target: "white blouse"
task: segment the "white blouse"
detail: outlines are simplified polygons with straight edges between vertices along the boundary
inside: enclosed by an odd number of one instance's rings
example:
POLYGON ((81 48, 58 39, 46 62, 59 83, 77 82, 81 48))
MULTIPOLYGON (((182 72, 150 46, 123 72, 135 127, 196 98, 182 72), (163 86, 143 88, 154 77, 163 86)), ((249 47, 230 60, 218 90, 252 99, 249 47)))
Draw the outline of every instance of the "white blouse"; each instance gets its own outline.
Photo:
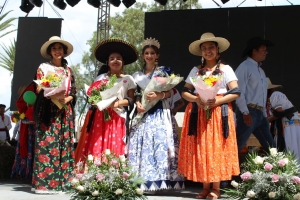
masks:
MULTIPOLYGON (((232 81, 236 81, 238 80, 232 68, 228 65, 225 65, 219 69, 223 72, 223 80, 221 84, 220 83, 220 88, 217 94, 223 94, 227 92, 227 84, 232 81)), ((192 86, 192 83, 190 79, 190 77, 196 77, 199 70, 199 68, 195 67, 193 67, 193 68, 190 72, 185 82, 191 84, 192 86)), ((208 71, 207 74, 211 73, 211 71, 208 71)), ((196 89, 194 92, 195 93, 197 93, 196 89)))
POLYGON ((282 93, 278 91, 274 91, 270 97, 271 108, 276 109, 281 107, 284 110, 288 109, 292 107, 293 107, 293 105, 288 99, 285 94, 282 93))

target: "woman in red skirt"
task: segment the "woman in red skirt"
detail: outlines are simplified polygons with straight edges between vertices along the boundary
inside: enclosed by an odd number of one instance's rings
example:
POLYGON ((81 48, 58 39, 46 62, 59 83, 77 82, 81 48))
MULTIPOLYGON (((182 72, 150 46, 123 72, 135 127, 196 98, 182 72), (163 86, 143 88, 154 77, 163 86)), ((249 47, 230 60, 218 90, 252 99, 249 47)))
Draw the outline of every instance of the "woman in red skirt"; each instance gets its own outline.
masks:
POLYGON ((92 106, 92 114, 89 110, 89 117, 85 120, 89 120, 89 122, 85 122, 81 130, 85 133, 85 137, 81 137, 79 144, 82 148, 80 156, 78 160, 81 161, 85 161, 88 155, 93 155, 95 159, 101 159, 101 154, 107 149, 115 153, 117 156, 125 154, 126 136, 126 123, 128 119, 128 110, 124 107, 131 106, 132 108, 132 100, 134 97, 134 93, 136 85, 132 76, 122 74, 123 66, 136 61, 138 56, 137 50, 132 45, 125 41, 117 39, 107 39, 109 40, 102 41, 96 48, 94 52, 96 59, 103 63, 107 63, 107 65, 102 66, 99 74, 94 81, 109 80, 115 74, 117 78, 115 85, 122 85, 116 94, 118 97, 106 110, 110 116, 110 120, 105 120, 105 114, 103 110, 102 111, 95 105, 92 106))

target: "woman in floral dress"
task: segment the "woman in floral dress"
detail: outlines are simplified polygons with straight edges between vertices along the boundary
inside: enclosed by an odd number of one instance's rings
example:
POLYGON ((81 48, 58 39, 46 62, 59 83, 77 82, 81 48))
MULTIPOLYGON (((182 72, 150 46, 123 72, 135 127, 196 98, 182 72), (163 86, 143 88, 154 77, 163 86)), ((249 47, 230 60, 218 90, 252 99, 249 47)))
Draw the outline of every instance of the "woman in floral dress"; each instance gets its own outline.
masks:
POLYGON ((122 74, 123 66, 136 61, 138 56, 137 50, 128 42, 118 39, 108 39, 99 43, 94 52, 96 59, 103 63, 107 63, 107 65, 103 65, 100 70, 99 74, 93 82, 110 80, 112 75, 116 75, 117 79, 113 87, 118 87, 121 82, 121 86, 116 93, 118 97, 107 109, 111 119, 105 121, 104 111, 100 111, 97 105, 93 105, 93 113, 88 112, 88 117, 86 118, 89 122, 85 121, 82 133, 87 134, 80 138, 79 144, 82 148, 79 160, 85 162, 87 155, 93 155, 95 160, 100 160, 103 152, 108 149, 116 154, 116 156, 123 155, 125 154, 126 139, 126 124, 128 117, 127 106, 132 107, 132 101, 134 97, 134 93, 136 86, 132 76, 122 74))
POLYGON ((66 77, 66 90, 61 94, 48 97, 44 97, 44 91, 38 88, 37 90, 38 96, 34 108, 34 115, 37 129, 35 145, 36 147, 35 151, 33 175, 33 190, 37 193, 56 193, 60 191, 64 191, 70 189, 70 179, 74 166, 74 154, 73 139, 75 130, 74 123, 74 111, 73 111, 75 96, 73 89, 71 94, 71 88, 74 87, 75 80, 71 70, 67 65, 67 62, 64 58, 72 53, 73 49, 72 45, 68 42, 61 39, 57 36, 53 36, 45 43, 43 45, 40 50, 43 57, 50 59, 50 62, 42 63, 37 70, 36 80, 41 80, 45 74, 43 73, 49 70, 54 71, 56 75, 66 77), (55 98, 65 106, 60 109, 56 104, 51 101, 55 98))
POLYGON ((145 109, 140 102, 142 94, 141 94, 153 76, 166 77, 170 75, 170 69, 167 67, 157 66, 157 60, 159 56, 159 51, 160 45, 157 40, 151 38, 145 40, 142 45, 143 47, 142 54, 145 62, 145 66, 141 72, 136 72, 133 76, 138 86, 136 94, 136 107, 138 113, 143 113, 143 118, 136 124, 131 127, 130 133, 128 159, 133 171, 137 172, 139 176, 143 177, 146 183, 141 185, 141 189, 148 191, 152 191, 164 189, 184 189, 184 179, 182 175, 178 174, 177 169, 178 152, 179 144, 178 132, 175 126, 173 127, 170 106, 167 100, 172 95, 172 90, 164 92, 149 92, 147 95, 147 99, 149 103, 154 100, 160 99, 151 109, 145 112, 145 109))
POLYGON ((222 64, 220 59, 219 54, 227 49, 230 45, 227 39, 219 37, 215 37, 212 33, 204 33, 199 40, 194 41, 189 47, 190 53, 198 56, 202 56, 202 61, 201 65, 193 68, 188 76, 182 93, 182 97, 190 102, 186 107, 180 142, 179 159, 179 166, 178 170, 189 180, 203 183, 203 189, 201 193, 196 196, 196 198, 203 199, 218 199, 220 196, 220 181, 225 180, 231 180, 233 175, 239 175, 239 170, 238 153, 236 139, 233 109, 230 102, 238 98, 240 93, 238 87, 236 75, 230 66, 222 64), (205 75, 209 76, 213 75, 222 76, 223 78, 221 82, 219 91, 214 99, 209 99, 204 105, 199 94, 195 94, 195 89, 190 79, 199 75, 205 75), (206 110, 208 106, 211 110, 211 117, 207 119, 206 110), (212 189, 209 187, 212 182, 212 189))

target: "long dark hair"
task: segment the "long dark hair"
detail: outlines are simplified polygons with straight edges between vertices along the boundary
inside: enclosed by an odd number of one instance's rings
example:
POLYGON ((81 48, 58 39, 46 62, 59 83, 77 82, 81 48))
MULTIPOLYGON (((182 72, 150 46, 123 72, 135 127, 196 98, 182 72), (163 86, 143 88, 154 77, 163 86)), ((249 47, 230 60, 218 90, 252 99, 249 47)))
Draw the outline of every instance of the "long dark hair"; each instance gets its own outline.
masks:
MULTIPOLYGON (((48 46, 46 51, 48 55, 50 55, 52 59, 51 50, 51 49, 55 44, 59 43, 57 44, 60 44, 63 48, 64 55, 68 53, 67 52, 68 47, 62 43, 58 42, 57 42, 53 43, 48 46)), ((61 60, 61 65, 62 67, 66 67, 68 64, 67 60, 64 58, 61 60)))
MULTIPOLYGON (((143 47, 142 52, 142 56, 144 54, 146 49, 148 48, 152 48, 157 55, 161 54, 159 52, 159 50, 156 46, 152 45, 147 45, 143 47)), ((144 59, 144 63, 142 71, 143 70, 144 70, 146 66, 146 63, 144 59)))
MULTIPOLYGON (((218 57, 216 61, 217 63, 216 69, 212 72, 212 75, 216 75, 220 73, 221 73, 220 68, 219 70, 221 62, 223 64, 224 64, 221 59, 220 53, 218 51, 217 55, 218 57)), ((204 69, 206 62, 206 58, 205 60, 203 56, 202 59, 204 60, 201 64, 201 66, 198 72, 201 75, 205 75, 207 70, 205 69, 204 69)), ((218 46, 218 43, 217 42, 213 42, 216 46, 219 50, 218 46)), ((202 47, 200 46, 204 43, 201 43, 199 47, 200 48, 202 47)))

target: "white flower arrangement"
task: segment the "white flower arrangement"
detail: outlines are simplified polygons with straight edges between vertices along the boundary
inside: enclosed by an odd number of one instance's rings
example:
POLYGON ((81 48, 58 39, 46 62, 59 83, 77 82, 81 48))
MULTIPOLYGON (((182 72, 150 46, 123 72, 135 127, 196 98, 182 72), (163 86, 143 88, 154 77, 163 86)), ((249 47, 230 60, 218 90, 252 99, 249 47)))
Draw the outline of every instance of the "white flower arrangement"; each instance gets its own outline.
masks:
POLYGON ((285 200, 300 199, 300 178, 298 177, 300 173, 300 167, 293 153, 277 152, 277 148, 271 148, 270 153, 265 157, 259 157, 256 153, 252 153, 247 155, 246 160, 241 166, 241 176, 242 182, 238 183, 234 181, 231 182, 231 185, 236 189, 224 189, 226 195, 231 199, 258 199, 256 200, 264 199, 285 200))
POLYGON ((139 188, 139 185, 145 182, 142 178, 137 176, 136 174, 131 171, 127 164, 127 160, 123 154, 118 157, 108 149, 105 150, 100 159, 96 158, 91 155, 88 155, 86 165, 80 162, 76 165, 76 169, 74 171, 74 176, 71 182, 72 188, 70 192, 71 196, 71 200, 112 200, 110 199, 119 200, 134 200, 138 199, 145 200, 148 198, 143 195, 143 190, 139 188))

